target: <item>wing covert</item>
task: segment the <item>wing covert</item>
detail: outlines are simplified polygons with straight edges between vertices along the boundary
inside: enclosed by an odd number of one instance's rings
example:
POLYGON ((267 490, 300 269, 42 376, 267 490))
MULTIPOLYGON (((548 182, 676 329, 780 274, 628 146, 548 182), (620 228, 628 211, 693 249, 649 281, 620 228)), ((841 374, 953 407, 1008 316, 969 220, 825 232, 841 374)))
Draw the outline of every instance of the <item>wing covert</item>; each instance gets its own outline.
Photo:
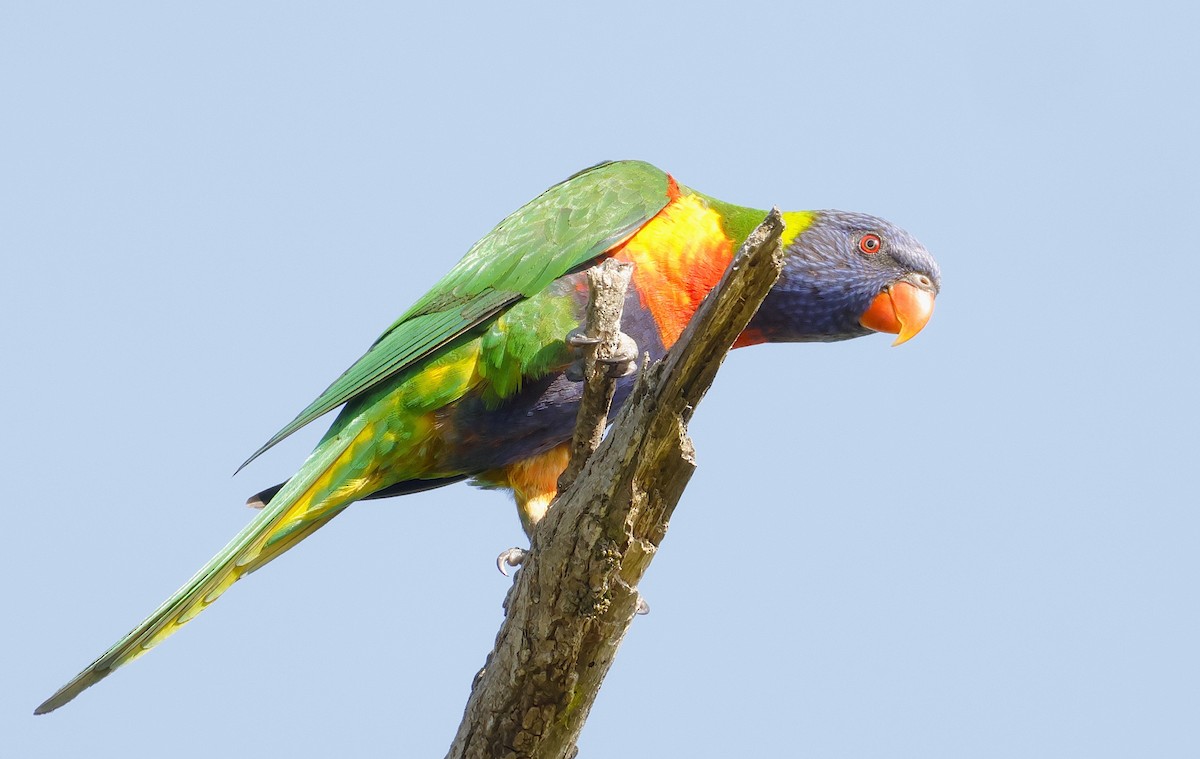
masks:
POLYGON ((629 238, 668 203, 668 174, 638 160, 597 164, 552 187, 510 215, 477 242, 451 270, 378 338, 371 348, 317 398, 243 463, 238 471, 287 436, 331 410, 376 387, 479 326, 489 322, 513 304, 542 290, 556 279, 580 267, 629 238))

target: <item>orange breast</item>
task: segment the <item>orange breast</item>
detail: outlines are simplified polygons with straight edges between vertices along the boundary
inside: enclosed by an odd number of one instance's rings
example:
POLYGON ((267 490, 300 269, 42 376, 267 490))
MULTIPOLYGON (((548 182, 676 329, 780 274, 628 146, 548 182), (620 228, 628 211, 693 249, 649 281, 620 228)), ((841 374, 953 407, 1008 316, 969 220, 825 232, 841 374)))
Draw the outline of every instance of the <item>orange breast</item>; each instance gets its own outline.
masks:
POLYGON ((717 284, 734 254, 733 242, 725 233, 720 216, 696 195, 682 195, 675 198, 616 252, 614 257, 634 264, 632 280, 644 306, 651 312, 658 326, 663 345, 668 348, 674 344, 705 296, 717 284))

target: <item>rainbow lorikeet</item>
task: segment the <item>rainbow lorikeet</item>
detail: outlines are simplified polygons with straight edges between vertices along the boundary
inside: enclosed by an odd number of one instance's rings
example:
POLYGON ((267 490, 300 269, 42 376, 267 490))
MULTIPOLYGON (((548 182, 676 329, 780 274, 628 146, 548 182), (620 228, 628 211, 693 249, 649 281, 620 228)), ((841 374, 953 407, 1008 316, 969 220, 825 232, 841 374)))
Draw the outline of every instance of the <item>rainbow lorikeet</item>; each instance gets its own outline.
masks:
MULTIPOLYGON (((229 544, 151 615, 38 708, 37 713, 50 712, 171 634, 219 597, 234 581, 268 563, 358 500, 410 493, 470 478, 478 485, 511 488, 527 530, 544 514, 564 466, 582 387, 569 370, 576 356, 566 337, 580 326, 587 297, 584 270, 609 256, 634 264, 622 328, 655 360, 673 345, 706 294, 719 280, 739 245, 766 213, 721 202, 677 183, 670 175, 644 162, 602 163, 568 178, 513 213, 475 244, 447 275, 391 325, 355 364, 252 456, 251 460, 290 434, 338 406, 345 406, 303 466, 289 481, 250 500, 263 509, 229 544)), ((844 340, 877 331, 899 334, 896 343, 907 341, 928 322, 941 281, 936 262, 910 234, 883 220, 854 212, 813 211, 784 213, 786 262, 782 275, 737 343, 844 340)), ((629 394, 634 377, 619 380, 614 408, 629 394)))

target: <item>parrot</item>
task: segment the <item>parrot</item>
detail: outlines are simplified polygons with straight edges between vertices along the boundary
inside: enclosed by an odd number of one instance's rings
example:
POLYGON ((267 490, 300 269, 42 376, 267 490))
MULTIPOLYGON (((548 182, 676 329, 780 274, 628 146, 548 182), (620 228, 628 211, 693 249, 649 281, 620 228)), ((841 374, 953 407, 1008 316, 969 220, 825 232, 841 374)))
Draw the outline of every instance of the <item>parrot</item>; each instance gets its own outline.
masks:
MULTIPOLYGON (((341 376, 252 455, 240 469, 305 425, 341 406, 328 431, 291 480, 256 494, 248 503, 260 509, 244 529, 156 610, 36 709, 36 715, 54 711, 121 666, 141 656, 209 606, 236 581, 266 565, 359 500, 411 494, 465 480, 482 487, 511 490, 524 530, 531 532, 556 495, 558 478, 565 468, 583 385, 573 367, 579 353, 568 338, 582 326, 588 294, 585 270, 609 257, 634 265, 621 328, 651 360, 659 360, 678 339, 702 301, 726 271, 738 247, 767 212, 724 202, 679 183, 672 175, 644 161, 614 161, 594 165, 553 186, 494 226, 447 274, 409 308, 341 376)), ((942 283, 938 263, 912 235, 887 221, 864 213, 820 210, 784 213, 784 270, 733 347, 772 342, 833 342, 879 332, 897 335, 894 345, 906 342, 926 327, 942 283)), ((636 376, 618 379, 613 413, 631 392, 636 376)))

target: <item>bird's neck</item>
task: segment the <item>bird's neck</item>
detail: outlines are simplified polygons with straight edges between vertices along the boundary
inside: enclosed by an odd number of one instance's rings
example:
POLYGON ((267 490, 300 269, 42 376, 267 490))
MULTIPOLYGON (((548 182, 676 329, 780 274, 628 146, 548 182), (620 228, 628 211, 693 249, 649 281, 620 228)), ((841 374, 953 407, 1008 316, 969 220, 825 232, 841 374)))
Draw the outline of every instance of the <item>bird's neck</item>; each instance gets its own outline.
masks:
MULTIPOLYGON (((671 348, 705 297, 721 278, 738 248, 750 233, 767 216, 765 211, 733 205, 685 188, 679 188, 665 208, 616 251, 615 257, 634 263, 633 285, 657 325, 663 347, 671 348)), ((790 212, 783 215, 786 226, 783 242, 786 246, 811 225, 814 215, 810 212, 790 212)), ((762 340, 752 340, 738 344, 750 344, 762 340)))
MULTIPOLYGON (((753 229, 764 220, 767 214, 764 210, 740 206, 722 201, 689 189, 685 190, 700 198, 714 211, 719 215, 726 234, 733 242, 735 249, 743 243, 753 229)), ((791 211, 782 214, 785 225, 782 241, 784 247, 789 246, 799 234, 811 226, 815 218, 815 211, 791 211)))

